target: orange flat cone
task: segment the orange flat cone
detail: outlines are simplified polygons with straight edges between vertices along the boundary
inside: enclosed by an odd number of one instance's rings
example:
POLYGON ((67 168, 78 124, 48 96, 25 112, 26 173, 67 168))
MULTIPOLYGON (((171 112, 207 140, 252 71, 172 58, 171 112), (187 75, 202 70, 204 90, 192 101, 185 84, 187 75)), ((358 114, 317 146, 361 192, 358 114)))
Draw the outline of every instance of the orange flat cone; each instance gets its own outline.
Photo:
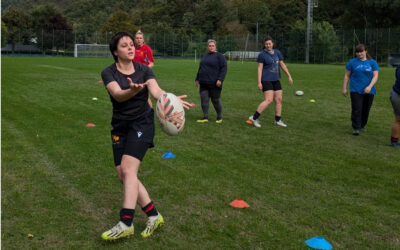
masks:
POLYGON ((249 124, 253 124, 251 120, 247 120, 246 123, 249 124))
POLYGON ((93 123, 89 123, 85 126, 90 127, 94 127, 97 126, 93 123))
POLYGON ((98 83, 103 83, 103 81, 102 80, 98 80, 98 83))
POLYGON ((250 207, 246 202, 240 199, 237 199, 233 201, 229 204, 233 207, 238 208, 243 208, 250 207))

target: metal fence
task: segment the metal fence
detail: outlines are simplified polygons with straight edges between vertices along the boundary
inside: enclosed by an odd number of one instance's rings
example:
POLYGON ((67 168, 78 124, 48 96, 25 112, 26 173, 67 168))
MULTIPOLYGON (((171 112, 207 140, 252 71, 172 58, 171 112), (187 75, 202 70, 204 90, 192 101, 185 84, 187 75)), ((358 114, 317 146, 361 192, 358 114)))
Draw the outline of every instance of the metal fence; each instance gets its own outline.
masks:
MULTIPOLYGON (((145 34, 146 43, 152 48, 156 57, 174 57, 191 58, 198 57, 207 52, 206 41, 211 38, 216 40, 218 49, 222 53, 229 54, 236 51, 242 52, 242 56, 235 57, 239 59, 255 60, 247 52, 261 51, 263 38, 268 35, 274 38, 276 47, 281 50, 287 62, 305 63, 306 44, 305 33, 280 33, 260 34, 241 34, 235 35, 213 36, 186 34, 161 31, 157 33, 145 34)), ((310 50, 310 63, 344 63, 354 56, 354 47, 361 42, 367 45, 369 54, 382 64, 387 64, 390 55, 400 54, 400 28, 390 28, 382 29, 349 30, 337 30, 330 34, 322 32, 313 32, 310 50)), ((13 54, 74 56, 74 44, 107 44, 113 33, 96 33, 91 34, 77 33, 71 30, 20 30, 19 32, 9 33, 3 33, 2 41, 6 41, 6 45, 1 48, 2 55, 13 54)))

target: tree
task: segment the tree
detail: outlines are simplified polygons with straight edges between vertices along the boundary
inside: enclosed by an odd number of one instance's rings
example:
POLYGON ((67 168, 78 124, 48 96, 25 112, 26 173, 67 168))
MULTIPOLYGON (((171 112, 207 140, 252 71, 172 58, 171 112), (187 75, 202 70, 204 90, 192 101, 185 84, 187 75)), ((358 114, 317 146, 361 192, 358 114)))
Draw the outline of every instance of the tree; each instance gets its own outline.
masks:
POLYGON ((134 34, 138 29, 138 27, 133 24, 133 20, 131 16, 126 12, 122 11, 116 11, 111 15, 107 21, 101 28, 101 32, 104 33, 115 33, 119 31, 124 31, 129 32, 134 34))
POLYGON ((354 0, 350 1, 344 0, 326 0, 324 1, 320 1, 320 7, 323 16, 329 16, 333 22, 346 28, 354 28, 359 29, 392 27, 400 25, 400 20, 397 15, 400 11, 400 0, 382 0, 378 1, 372 0, 354 0))
MULTIPOLYGON (((315 21, 317 22, 313 22, 312 47, 312 52, 310 55, 311 61, 318 63, 324 63, 328 61, 334 61, 338 59, 336 58, 342 54, 338 52, 340 47, 339 45, 339 41, 333 26, 328 22, 319 22, 315 21)), ((305 57, 305 42, 306 24, 306 20, 302 21, 297 21, 293 26, 290 33, 290 44, 292 45, 288 50, 288 55, 289 59, 302 61, 305 57)))
POLYGON ((287 0, 283 1, 279 0, 270 0, 268 4, 272 18, 273 18, 272 29, 270 33, 288 33, 292 27, 298 20, 302 20, 306 19, 307 15, 307 0, 287 0))
POLYGON ((30 17, 23 12, 18 10, 10 10, 3 13, 2 17, 2 21, 5 24, 7 32, 6 38, 7 38, 6 42, 11 43, 12 47, 12 53, 16 52, 15 51, 15 44, 19 42, 27 42, 30 37, 30 31, 27 29, 30 27, 31 21, 30 17))
POLYGON ((65 36, 65 30, 72 30, 72 27, 68 24, 66 19, 53 4, 47 4, 43 5, 39 5, 32 9, 31 14, 33 21, 33 27, 35 28, 37 37, 38 43, 42 48, 43 55, 46 49, 54 49, 58 52, 61 47, 67 46, 65 36))
POLYGON ((4 22, 2 20, 1 23, 1 43, 2 47, 5 46, 6 40, 7 27, 6 27, 4 22))
POLYGON ((251 0, 247 1, 243 0, 234 0, 233 8, 237 8, 237 15, 240 23, 245 24, 249 31, 254 35, 257 31, 257 27, 259 33, 267 33, 272 28, 273 20, 270 14, 270 10, 266 1, 258 0, 251 0))
POLYGON ((223 18, 224 14, 226 11, 225 5, 219 0, 204 0, 206 1, 201 1, 195 5, 195 9, 194 14, 196 18, 193 21, 193 25, 198 26, 196 27, 201 27, 202 32, 209 36, 210 36, 218 29, 220 22, 223 18))
POLYGON ((325 63, 327 61, 336 61, 341 54, 339 50, 340 46, 339 45, 339 41, 333 26, 329 22, 324 21, 320 22, 313 22, 313 45, 316 49, 314 55, 314 61, 321 63, 325 63))

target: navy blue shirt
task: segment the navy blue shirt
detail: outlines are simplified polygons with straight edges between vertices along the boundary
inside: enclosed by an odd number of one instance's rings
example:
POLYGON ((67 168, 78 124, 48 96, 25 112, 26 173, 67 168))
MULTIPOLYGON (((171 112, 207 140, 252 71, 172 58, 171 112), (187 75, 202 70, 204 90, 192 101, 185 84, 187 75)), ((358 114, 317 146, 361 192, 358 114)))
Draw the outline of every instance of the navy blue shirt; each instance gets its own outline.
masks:
MULTIPOLYGON (((123 102, 118 102, 110 95, 111 100, 113 108, 113 118, 123 120, 136 120, 141 123, 154 123, 153 112, 148 103, 148 89, 149 88, 145 87, 137 94, 131 98, 123 102)), ((109 66, 102 71, 101 75, 105 86, 107 86, 111 81, 116 81, 122 90, 129 89, 129 82, 126 77, 130 77, 134 83, 142 84, 151 79, 156 79, 152 71, 148 66, 135 62, 133 62, 135 72, 130 75, 126 75, 120 72, 117 68, 115 63, 109 66)))
POLYGON ((225 57, 220 53, 219 52, 216 52, 212 53, 208 53, 204 55, 201 59, 198 71, 195 80, 200 82, 202 84, 215 84, 219 79, 222 83, 223 82, 227 72, 227 65, 225 57))
POLYGON ((280 61, 283 61, 283 57, 280 51, 276 49, 273 50, 273 54, 268 52, 264 49, 258 56, 257 61, 259 63, 263 63, 263 67, 261 80, 262 82, 269 81, 277 81, 281 79, 280 68, 280 61))
POLYGON ((396 93, 400 94, 400 65, 398 65, 396 71, 396 80, 394 86, 393 84, 393 89, 396 93))

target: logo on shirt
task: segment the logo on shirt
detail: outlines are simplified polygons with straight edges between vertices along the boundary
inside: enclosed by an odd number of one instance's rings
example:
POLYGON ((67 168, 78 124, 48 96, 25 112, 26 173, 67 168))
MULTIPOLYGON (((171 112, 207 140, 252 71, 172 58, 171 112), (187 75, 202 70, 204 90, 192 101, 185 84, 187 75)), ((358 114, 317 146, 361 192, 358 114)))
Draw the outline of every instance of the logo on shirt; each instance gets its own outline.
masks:
POLYGON ((139 139, 141 137, 142 133, 143 132, 139 131, 137 133, 139 139))
POLYGON ((115 144, 119 144, 120 143, 119 140, 120 140, 119 136, 115 135, 112 135, 112 143, 115 144))
POLYGON ((364 71, 368 72, 372 71, 372 67, 369 65, 365 65, 361 64, 359 65, 354 69, 360 71, 364 71))

